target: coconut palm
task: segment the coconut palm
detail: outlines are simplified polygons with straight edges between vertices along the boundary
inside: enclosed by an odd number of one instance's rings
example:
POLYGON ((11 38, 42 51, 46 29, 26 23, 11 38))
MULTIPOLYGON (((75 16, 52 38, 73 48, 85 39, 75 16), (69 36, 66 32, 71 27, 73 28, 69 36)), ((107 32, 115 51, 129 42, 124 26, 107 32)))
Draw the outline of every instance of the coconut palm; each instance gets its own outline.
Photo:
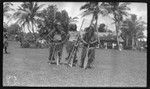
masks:
POLYGON ((137 47, 138 45, 138 39, 140 39, 144 38, 143 30, 144 31, 145 30, 145 26, 144 26, 146 23, 140 20, 142 19, 140 17, 138 20, 137 15, 133 14, 131 14, 131 18, 126 19, 123 24, 122 30, 124 37, 125 35, 126 40, 126 44, 130 43, 129 42, 130 37, 131 39, 131 44, 133 49, 137 47))
POLYGON ((34 27, 37 23, 38 13, 40 13, 40 10, 43 5, 42 3, 42 5, 38 5, 38 3, 36 2, 24 2, 21 4, 22 5, 18 7, 18 11, 14 13, 14 17, 17 18, 18 18, 17 23, 21 24, 23 28, 24 26, 24 29, 26 25, 28 28, 28 30, 31 34, 32 32, 35 40, 36 40, 35 32, 34 27), (31 31, 30 29, 31 27, 31 31))
POLYGON ((113 18, 115 25, 116 29, 117 41, 117 45, 119 49, 119 36, 120 38, 119 33, 120 25, 123 19, 123 16, 128 16, 127 10, 130 10, 130 8, 126 6, 131 3, 122 2, 124 3, 118 2, 107 2, 109 3, 105 2, 103 5, 107 11, 109 13, 107 14, 113 15, 112 20, 113 18))
MULTIPOLYGON (((99 3, 100 2, 87 2, 85 5, 81 6, 80 10, 83 10, 84 8, 83 17, 89 15, 93 14, 92 15, 92 19, 90 25, 91 26, 92 25, 94 20, 96 21, 94 26, 97 32, 97 36, 98 34, 97 24, 98 18, 99 13, 100 14, 104 16, 105 14, 106 16, 105 9, 103 7, 103 3, 100 3, 100 6, 99 3)), ((99 37, 98 36, 99 45, 100 43, 99 37)))
POLYGON ((13 3, 9 2, 4 2, 3 5, 3 16, 7 18, 8 19, 9 19, 7 23, 5 24, 7 24, 11 21, 12 17, 12 14, 8 13, 11 11, 14 11, 14 9, 10 7, 13 6, 13 3))

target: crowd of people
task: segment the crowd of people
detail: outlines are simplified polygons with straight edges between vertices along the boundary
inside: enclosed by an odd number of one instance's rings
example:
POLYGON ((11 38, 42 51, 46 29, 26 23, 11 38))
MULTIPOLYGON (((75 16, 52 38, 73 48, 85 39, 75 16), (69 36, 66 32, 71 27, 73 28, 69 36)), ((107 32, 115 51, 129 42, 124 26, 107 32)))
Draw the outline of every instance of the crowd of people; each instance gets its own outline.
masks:
POLYGON ((74 41, 69 41, 69 37, 70 37, 69 33, 66 33, 59 29, 59 25, 60 27, 61 25, 57 23, 53 30, 50 32, 49 37, 50 41, 49 39, 50 44, 49 49, 49 59, 48 63, 52 64, 56 64, 59 65, 62 58, 63 46, 66 45, 68 46, 66 46, 67 54, 68 54, 66 59, 68 65, 72 67, 72 66, 76 66, 78 60, 81 60, 81 64, 80 67, 85 69, 90 68, 91 68, 91 64, 93 61, 95 57, 95 48, 98 43, 97 37, 94 31, 94 26, 90 26, 86 28, 85 29, 85 35, 84 33, 82 37, 79 34, 76 40, 74 41), (77 55, 77 53, 79 49, 79 44, 82 43, 82 48, 81 48, 82 50, 81 55, 77 55), (76 56, 81 56, 81 59, 77 59, 78 57, 76 56))
MULTIPOLYGON (((60 61, 62 60, 63 50, 64 45, 66 45, 66 47, 67 57, 65 58, 67 62, 68 65, 72 67, 75 66, 78 62, 78 60, 81 60, 81 64, 80 67, 83 68, 88 69, 86 68, 91 68, 91 64, 93 61, 95 57, 95 48, 98 43, 98 41, 95 33, 94 26, 90 26, 86 28, 85 29, 85 35, 84 33, 81 37, 81 34, 78 34, 78 36, 76 40, 72 41, 69 40, 70 36, 70 34, 66 32, 62 29, 60 28, 62 28, 60 23, 56 23, 54 26, 53 30, 49 33, 47 37, 50 40, 46 41, 49 43, 49 54, 48 63, 51 64, 57 64, 57 65, 61 64, 60 61), (79 52, 79 47, 81 43, 82 45, 81 49, 82 49, 81 55, 77 55, 77 52, 79 52), (80 58, 76 56, 81 56, 81 59, 76 59, 78 58, 80 58)), ((3 48, 5 51, 5 53, 9 53, 7 51, 8 43, 8 39, 7 34, 4 33, 3 36, 3 48)))

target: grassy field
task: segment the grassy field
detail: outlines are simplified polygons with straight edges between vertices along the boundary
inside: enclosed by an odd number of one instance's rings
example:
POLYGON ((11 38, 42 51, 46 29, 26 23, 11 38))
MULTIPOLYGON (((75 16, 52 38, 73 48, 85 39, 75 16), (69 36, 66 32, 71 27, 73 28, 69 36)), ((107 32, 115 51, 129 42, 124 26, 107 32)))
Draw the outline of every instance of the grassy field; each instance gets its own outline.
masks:
MULTIPOLYGON (((3 86, 41 86, 49 86, 51 87, 55 86, 60 87, 68 86, 87 87, 118 87, 116 86, 123 87, 141 87, 146 86, 147 74, 147 53, 145 52, 131 51, 126 51, 124 50, 120 52, 121 51, 114 50, 96 49, 96 58, 92 64, 93 68, 91 69, 84 70, 79 67, 75 67, 71 68, 65 65, 50 65, 47 63, 48 59, 48 49, 37 49, 19 48, 19 44, 15 42, 10 42, 9 46, 8 51, 11 54, 3 54, 3 86)), ((66 53, 64 49, 63 56, 63 60, 60 62, 65 62, 64 58, 66 57, 66 53)), ((80 60, 79 63, 77 64, 80 64, 80 60)), ((79 54, 81 54, 80 51, 79 54)))

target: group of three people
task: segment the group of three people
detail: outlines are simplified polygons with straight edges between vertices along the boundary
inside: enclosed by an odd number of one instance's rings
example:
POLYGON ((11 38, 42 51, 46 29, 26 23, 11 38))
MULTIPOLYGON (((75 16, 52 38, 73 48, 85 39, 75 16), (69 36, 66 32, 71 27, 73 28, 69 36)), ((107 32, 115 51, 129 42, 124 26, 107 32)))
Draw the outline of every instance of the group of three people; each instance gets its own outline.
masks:
POLYGON ((91 68, 91 65, 93 61, 95 58, 95 48, 98 43, 97 37, 95 33, 95 30, 93 26, 88 26, 90 27, 85 28, 85 35, 84 33, 82 37, 79 34, 79 39, 75 40, 77 41, 71 41, 70 43, 69 38, 70 37, 69 33, 64 33, 62 29, 60 31, 59 26, 61 25, 57 24, 54 28, 54 30, 49 34, 50 40, 50 44, 51 42, 49 49, 49 63, 54 64, 52 63, 56 63, 58 65, 60 64, 60 60, 62 59, 63 46, 66 45, 66 49, 68 54, 68 57, 65 59, 68 61, 72 60, 68 58, 73 55, 74 55, 73 62, 74 65, 76 65, 78 59, 77 58, 78 55, 77 54, 79 48, 79 44, 82 43, 82 46, 81 50, 82 48, 81 57, 81 63, 80 67, 85 69, 84 64, 85 61, 87 55, 88 57, 86 69, 87 68, 91 68), (77 49, 75 53, 74 54, 70 53, 74 50, 75 47, 77 49), (78 40, 78 44, 77 42, 78 40))

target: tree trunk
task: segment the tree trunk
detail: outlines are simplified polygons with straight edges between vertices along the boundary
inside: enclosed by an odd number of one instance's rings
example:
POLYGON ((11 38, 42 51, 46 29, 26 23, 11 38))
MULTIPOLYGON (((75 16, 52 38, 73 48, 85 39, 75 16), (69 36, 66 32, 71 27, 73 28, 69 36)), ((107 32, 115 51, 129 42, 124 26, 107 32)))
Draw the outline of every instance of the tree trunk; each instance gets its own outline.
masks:
MULTIPOLYGON (((28 26, 28 30, 31 34, 32 33, 29 28, 29 24, 28 26)), ((24 31, 25 31, 25 30, 24 29, 24 31)))
POLYGON ((138 41, 136 38, 136 49, 139 48, 138 41))
POLYGON ((119 50, 119 40, 118 29, 119 31, 118 26, 119 26, 117 22, 115 22, 116 30, 117 42, 117 47, 119 50))
POLYGON ((134 37, 132 37, 132 49, 134 49, 134 37))
POLYGON ((117 44, 118 50, 120 48, 119 41, 119 37, 117 33, 117 44))
POLYGON ((95 26, 95 30, 96 28, 97 33, 98 45, 98 49, 100 46, 100 41, 98 33, 97 23, 98 19, 98 17, 97 15, 95 26))
POLYGON ((125 40, 126 44, 125 45, 127 48, 128 44, 128 35, 125 40))
POLYGON ((117 14, 116 16, 115 12, 113 12, 114 17, 115 21, 116 32, 117 38, 117 48, 119 51, 119 33, 118 35, 119 29, 119 22, 117 18, 117 14))
POLYGON ((138 40, 139 39, 135 38, 135 47, 137 50, 138 46, 138 40))
POLYGON ((90 25, 91 26, 94 20, 94 15, 93 13, 92 19, 90 25))
POLYGON ((36 36, 34 30, 34 26, 33 28, 34 25, 32 21, 32 29, 34 40, 35 42, 36 40, 36 36))

